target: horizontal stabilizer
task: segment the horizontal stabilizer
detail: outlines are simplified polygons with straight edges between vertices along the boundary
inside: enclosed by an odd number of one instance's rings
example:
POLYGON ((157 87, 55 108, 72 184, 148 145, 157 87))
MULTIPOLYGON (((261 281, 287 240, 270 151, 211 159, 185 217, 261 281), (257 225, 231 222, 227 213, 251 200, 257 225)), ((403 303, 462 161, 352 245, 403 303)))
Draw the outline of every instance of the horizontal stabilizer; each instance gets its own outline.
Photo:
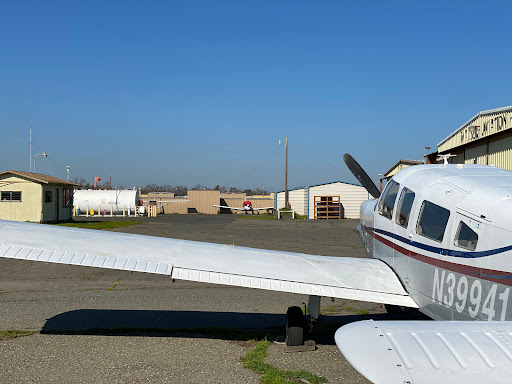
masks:
POLYGON ((0 257, 134 271, 168 275, 176 279, 297 293, 417 307, 415 303, 403 288, 393 271, 384 263, 378 260, 353 258, 318 256, 207 243, 138 235, 5 221, 0 221, 0 257))
POLYGON ((466 384, 497 383, 510 383, 512 375, 512 322, 430 321, 376 321, 369 320, 352 323, 342 327, 335 333, 335 340, 338 347, 350 364, 371 382, 382 384, 394 383, 435 384, 462 383, 466 384))

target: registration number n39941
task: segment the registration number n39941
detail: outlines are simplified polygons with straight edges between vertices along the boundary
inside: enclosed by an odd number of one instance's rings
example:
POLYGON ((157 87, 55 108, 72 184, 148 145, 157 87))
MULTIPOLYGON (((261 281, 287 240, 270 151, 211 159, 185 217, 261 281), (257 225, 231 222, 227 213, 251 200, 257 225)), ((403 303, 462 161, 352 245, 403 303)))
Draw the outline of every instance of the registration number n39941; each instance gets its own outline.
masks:
POLYGON ((489 282, 485 280, 484 281, 463 275, 459 275, 436 268, 434 274, 434 278, 432 292, 432 300, 448 307, 454 307, 458 313, 466 313, 473 318, 477 317, 487 321, 496 320, 496 312, 499 311, 499 320, 504 321, 506 316, 508 300, 510 289, 509 287, 503 289, 501 285, 489 282))

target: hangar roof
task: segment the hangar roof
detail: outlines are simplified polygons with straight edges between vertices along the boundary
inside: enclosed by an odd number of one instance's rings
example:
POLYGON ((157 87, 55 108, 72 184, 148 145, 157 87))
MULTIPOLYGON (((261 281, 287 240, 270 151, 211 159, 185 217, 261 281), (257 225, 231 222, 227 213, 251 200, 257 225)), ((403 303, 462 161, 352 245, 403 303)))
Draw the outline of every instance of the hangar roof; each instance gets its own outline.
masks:
POLYGON ((48 175, 33 173, 21 171, 8 170, 6 171, 0 172, 0 177, 5 175, 10 174, 26 178, 35 182, 42 184, 56 184, 74 186, 78 186, 78 184, 65 180, 61 179, 48 175))
POLYGON ((512 106, 505 107, 482 111, 478 113, 437 144, 439 153, 448 151, 453 148, 458 147, 505 130, 512 128, 512 106))
MULTIPOLYGON (((332 181, 334 182, 322 183, 309 186, 302 187, 290 189, 288 189, 288 191, 299 190, 303 189, 307 189, 319 186, 327 185, 332 184, 339 183, 356 186, 359 187, 363 187, 359 184, 352 183, 341 181, 332 181)), ((286 191, 282 190, 275 193, 281 193, 286 191)))
POLYGON ((414 160, 411 160, 401 159, 383 175, 387 178, 392 176, 395 174, 399 171, 409 166, 423 164, 423 162, 414 160))

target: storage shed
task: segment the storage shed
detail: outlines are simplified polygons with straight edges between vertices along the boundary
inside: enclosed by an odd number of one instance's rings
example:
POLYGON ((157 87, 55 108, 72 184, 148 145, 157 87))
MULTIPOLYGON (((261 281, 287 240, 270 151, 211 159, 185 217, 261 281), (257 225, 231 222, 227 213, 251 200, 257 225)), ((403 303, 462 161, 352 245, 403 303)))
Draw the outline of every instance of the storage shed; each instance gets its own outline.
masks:
POLYGON ((42 222, 53 222, 71 220, 73 203, 72 204, 73 189, 77 184, 47 175, 18 171, 7 170, 9 171, 0 172, 0 219, 19 221, 42 222))
MULTIPOLYGON (((307 215, 308 219, 326 219, 359 218, 359 210, 361 203, 369 199, 369 195, 365 188, 359 185, 338 181, 329 183, 310 186, 308 187, 289 190, 289 201, 292 209, 297 213, 303 215, 307 215)), ((276 207, 280 208, 284 207, 284 191, 276 193, 276 207)))

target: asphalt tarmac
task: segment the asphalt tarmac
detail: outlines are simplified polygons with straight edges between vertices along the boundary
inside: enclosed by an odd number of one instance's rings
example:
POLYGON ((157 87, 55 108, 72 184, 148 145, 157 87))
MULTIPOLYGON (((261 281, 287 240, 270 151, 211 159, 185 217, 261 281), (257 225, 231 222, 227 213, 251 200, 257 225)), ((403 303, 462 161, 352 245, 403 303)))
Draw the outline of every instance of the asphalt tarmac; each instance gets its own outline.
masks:
MULTIPOLYGON (((290 305, 302 306, 307 297, 293 294, 172 280, 165 276, 5 259, 0 259, 0 330, 23 329, 41 331, 31 336, 0 341, 0 383, 258 383, 258 375, 243 367, 240 358, 253 347, 243 339, 245 334, 272 332, 284 334, 285 312, 290 305)), ((144 224, 120 228, 116 231, 149 235, 342 257, 366 257, 356 231, 357 220, 278 220, 243 219, 233 215, 165 215, 154 218, 141 218, 144 224)), ((324 332, 352 321, 371 318, 390 319, 378 304, 337 299, 333 302, 325 297, 322 301, 322 320, 312 337, 319 347, 313 352, 285 353, 282 343, 271 344, 266 361, 282 369, 303 369, 327 378, 329 383, 369 383, 346 362, 335 345, 331 331, 324 332)))

